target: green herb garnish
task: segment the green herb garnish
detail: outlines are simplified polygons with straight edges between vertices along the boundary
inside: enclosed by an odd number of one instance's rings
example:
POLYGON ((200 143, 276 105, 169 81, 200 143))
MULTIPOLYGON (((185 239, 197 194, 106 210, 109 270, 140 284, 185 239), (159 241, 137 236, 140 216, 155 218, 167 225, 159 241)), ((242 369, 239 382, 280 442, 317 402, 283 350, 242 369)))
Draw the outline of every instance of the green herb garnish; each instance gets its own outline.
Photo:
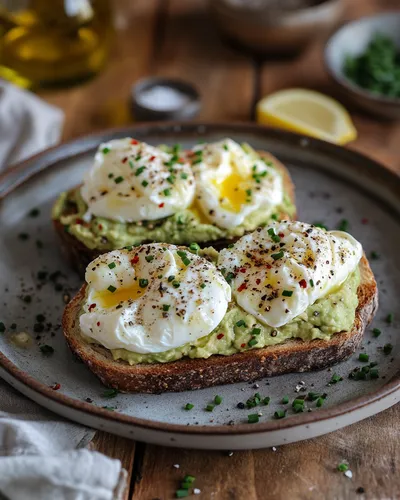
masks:
POLYGON ((373 332, 374 337, 379 337, 381 334, 382 333, 380 329, 377 328, 373 328, 372 332, 373 332))
POLYGON ((146 288, 148 285, 149 281, 146 279, 139 279, 139 284, 140 288, 146 288))
POLYGON ((123 183, 124 178, 122 176, 118 176, 118 177, 114 179, 114 182, 117 184, 121 183, 122 181, 123 183))
POLYGON ((248 417, 248 423, 258 423, 259 421, 259 415, 257 414, 249 414, 248 417))
POLYGON ((277 410, 276 412, 275 410, 274 417, 277 419, 281 419, 285 417, 286 415, 286 410, 277 410))
POLYGON ((105 390, 102 395, 104 397, 109 398, 113 398, 117 396, 119 392, 117 389, 110 388, 110 389, 105 390))
POLYGON ((279 252, 271 255, 271 256, 274 260, 278 260, 282 258, 284 256, 284 252, 282 251, 279 252))
POLYGON ((170 307, 170 305, 164 304, 163 307, 163 311, 169 311, 170 307))
POLYGON ((116 291, 116 287, 115 287, 111 285, 106 289, 112 293, 114 293, 116 291))
POLYGON ((360 353, 359 356, 359 361, 366 362, 370 361, 369 360, 369 355, 365 353, 360 353))
POLYGON ((245 328, 246 324, 245 321, 242 319, 236 322, 236 326, 240 327, 244 326, 245 328))
POLYGON ((189 411, 194 408, 194 405, 190 403, 187 403, 184 408, 185 410, 189 411))
POLYGON ((146 168, 145 166, 142 166, 138 168, 135 172, 135 176, 139 176, 146 168))
POLYGON ((393 345, 389 343, 388 343, 384 345, 383 350, 384 354, 388 355, 391 354, 393 347, 393 345))
POLYGON ((221 396, 217 395, 216 395, 214 399, 214 403, 217 405, 220 405, 222 403, 223 399, 221 396))
POLYGON ((116 266, 117 265, 113 262, 109 264, 108 263, 108 267, 111 269, 114 269, 116 266))
POLYGON ((291 297, 293 295, 293 291, 285 290, 282 292, 282 296, 289 297, 291 297))

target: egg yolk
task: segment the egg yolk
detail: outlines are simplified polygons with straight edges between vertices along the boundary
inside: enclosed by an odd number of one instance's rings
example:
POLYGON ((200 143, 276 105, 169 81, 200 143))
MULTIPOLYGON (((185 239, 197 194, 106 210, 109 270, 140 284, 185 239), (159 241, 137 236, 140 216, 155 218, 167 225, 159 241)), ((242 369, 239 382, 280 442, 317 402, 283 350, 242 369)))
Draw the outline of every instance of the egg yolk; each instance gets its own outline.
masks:
POLYGON ((190 205, 189 209, 196 217, 202 224, 208 224, 209 220, 203 212, 197 200, 195 200, 191 206, 190 205))
POLYGON ((242 205, 246 204, 247 195, 245 189, 238 187, 246 180, 238 173, 234 171, 222 180, 212 180, 213 184, 217 187, 219 193, 219 197, 223 199, 226 205, 226 200, 228 207, 225 208, 236 213, 240 212, 242 205))
POLYGON ((106 308, 111 308, 117 305, 121 302, 131 300, 135 300, 139 298, 145 292, 145 288, 141 288, 139 285, 139 279, 131 287, 118 289, 114 292, 110 292, 109 290, 105 290, 98 293, 92 298, 99 303, 101 307, 106 308))

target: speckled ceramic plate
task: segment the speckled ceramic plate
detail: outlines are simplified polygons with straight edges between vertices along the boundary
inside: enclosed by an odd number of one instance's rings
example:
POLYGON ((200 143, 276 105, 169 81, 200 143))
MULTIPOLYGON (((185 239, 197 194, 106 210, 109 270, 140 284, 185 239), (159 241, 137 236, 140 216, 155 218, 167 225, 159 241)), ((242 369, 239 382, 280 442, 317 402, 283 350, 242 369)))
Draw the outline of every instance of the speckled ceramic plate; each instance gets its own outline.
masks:
POLYGON ((93 135, 52 149, 21 164, 0 178, 0 264, 1 288, 0 319, 6 326, 6 332, 0 335, 0 374, 17 389, 42 405, 64 416, 90 426, 139 440, 174 446, 216 449, 241 449, 273 446, 321 435, 372 415, 393 405, 400 398, 400 315, 398 307, 398 295, 400 283, 400 178, 363 156, 323 142, 280 131, 270 130, 251 125, 172 125, 140 126, 93 135), (199 140, 211 141, 227 136, 239 141, 246 141, 258 149, 269 150, 287 165, 296 184, 299 219, 311 222, 322 221, 332 229, 344 219, 349 221, 349 230, 363 243, 366 254, 380 257, 370 260, 380 288, 380 308, 373 324, 365 333, 362 351, 370 354, 370 360, 378 363, 380 379, 355 381, 348 378, 350 371, 360 364, 357 353, 348 360, 326 371, 290 375, 184 393, 156 395, 119 395, 109 400, 104 395, 105 389, 90 371, 73 357, 64 340, 60 327, 60 320, 66 296, 74 294, 81 282, 62 260, 50 220, 50 208, 58 193, 79 183, 100 141, 129 135, 153 143, 180 143, 187 147, 199 140), (327 392, 328 396, 322 408, 316 408, 315 403, 306 403, 310 411, 294 415, 289 407, 286 419, 273 419, 274 412, 284 407, 280 402, 283 395, 295 398, 297 391, 327 392), (247 424, 247 415, 255 410, 239 409, 236 404, 245 401, 257 392, 272 399, 270 405, 257 408, 263 413, 258 424, 247 424), (32 345, 25 349, 17 347, 12 341, 13 332, 23 331, 32 334, 32 345), (211 413, 204 410, 217 393, 223 397, 223 402, 211 413), (39 348, 45 344, 54 347, 54 354, 46 357, 39 348), (334 372, 344 377, 342 382, 327 386, 334 372), (38 313, 46 317, 43 327, 35 326, 38 313), (386 355, 382 349, 387 342, 393 344, 392 354, 386 355), (371 328, 378 328, 383 332, 375 339, 371 328), (195 405, 190 412, 182 408, 189 402, 195 405), (394 321, 389 325, 385 318, 394 312, 394 321), (51 389, 54 384, 61 384, 58 390, 51 389))

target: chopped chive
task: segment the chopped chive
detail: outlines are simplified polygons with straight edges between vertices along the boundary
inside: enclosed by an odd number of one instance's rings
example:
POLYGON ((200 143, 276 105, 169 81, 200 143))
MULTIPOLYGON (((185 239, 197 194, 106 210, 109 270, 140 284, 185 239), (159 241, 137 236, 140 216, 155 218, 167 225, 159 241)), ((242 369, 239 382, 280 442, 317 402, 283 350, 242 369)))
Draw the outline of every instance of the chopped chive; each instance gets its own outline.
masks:
POLYGON ((163 307, 163 311, 168 311, 170 309, 170 305, 164 304, 163 307))
POLYGON ((135 176, 139 176, 146 168, 145 166, 142 166, 138 168, 135 172, 135 176))
POLYGON ((316 227, 321 228, 327 231, 328 231, 328 227, 322 222, 315 222, 311 225, 314 225, 316 227))
POLYGON ((251 335, 259 335, 261 333, 261 329, 259 328, 253 328, 251 331, 251 335))
POLYGON ((147 287, 149 282, 148 281, 147 279, 139 279, 139 285, 141 288, 145 288, 147 287))
POLYGON ((292 403, 292 407, 296 406, 294 405, 299 405, 299 404, 304 406, 305 402, 305 401, 306 400, 297 398, 295 399, 294 399, 292 403))
POLYGON ((240 327, 244 326, 245 328, 246 324, 245 321, 242 319, 236 322, 236 326, 240 327))
POLYGON ((313 287, 314 287, 314 283, 313 279, 310 279, 309 282, 310 286, 313 287))
POLYGON ((342 464, 339 464, 337 468, 340 472, 344 472, 348 470, 349 466, 345 463, 340 463, 342 464))
POLYGON ((173 281, 172 284, 174 288, 179 288, 180 286, 180 282, 176 281, 173 281))
POLYGON ((214 403, 217 405, 220 405, 222 403, 223 399, 221 396, 217 395, 216 395, 214 399, 214 403))
POLYGON ((228 272, 226 276, 225 277, 226 280, 229 285, 235 277, 235 274, 232 272, 228 272))
POLYGON ((49 356, 54 353, 54 348, 46 344, 40 346, 40 350, 45 356, 49 356))
POLYGON ((137 154, 136 158, 135 156, 135 161, 139 161, 142 157, 142 156, 139 152, 139 154, 137 154))
POLYGON ((171 175, 166 178, 167 182, 170 182, 168 183, 173 184, 175 180, 175 176, 171 175))
POLYGON ((105 147, 102 149, 102 153, 105 154, 109 153, 110 149, 111 148, 105 147))
POLYGON ((117 389, 110 388, 110 389, 105 390, 102 395, 103 397, 112 398, 117 396, 119 392, 117 389))
POLYGON ((200 288, 204 289, 206 286, 205 282, 204 284, 203 282, 200 286, 200 288))
POLYGON ((183 178, 185 181, 188 177, 188 174, 183 172, 182 172, 180 176, 182 180, 183 178))
POLYGON ((145 255, 145 260, 148 262, 150 262, 154 260, 154 256, 152 255, 147 255, 146 257, 145 255))
POLYGON ((108 175, 108 179, 109 177, 110 179, 114 177, 114 174, 113 173, 109 173, 108 175))
POLYGON ((282 296, 291 297, 293 295, 293 291, 285 290, 282 292, 282 296))
POLYGON ((106 289, 112 293, 114 293, 116 291, 116 287, 115 287, 111 285, 106 289))
POLYGON ((187 403, 184 408, 185 410, 189 411, 194 408, 194 405, 190 403, 187 403))
POLYGON ((270 402, 271 398, 269 397, 265 397, 262 401, 264 405, 268 405, 270 402))
POLYGON ((200 250, 200 246, 196 243, 192 243, 189 245, 189 249, 193 252, 197 252, 196 253, 200 250))
POLYGON ((293 410, 295 413, 304 412, 305 408, 304 409, 304 404, 296 404, 293 406, 293 410))
POLYGON ((252 190, 250 189, 246 189, 246 191, 245 191, 248 196, 251 196, 252 194, 252 190))
POLYGON ((114 182, 117 184, 121 183, 122 181, 123 183, 124 178, 122 176, 118 176, 118 177, 114 179, 114 182))
POLYGON ((393 347, 393 345, 389 343, 388 343, 384 345, 383 350, 383 351, 385 355, 389 355, 392 351, 393 347))
POLYGON ((370 255, 372 260, 378 260, 380 257, 380 255, 375 251, 371 251, 370 255))
POLYGON ((227 145, 225 144, 224 143, 223 148, 226 152, 227 151, 229 150, 227 145))
POLYGON ((215 406, 216 405, 210 404, 208 404, 205 409, 206 411, 211 412, 212 412, 215 406))
POLYGON ((175 278, 175 277, 176 276, 172 275, 168 277, 168 282, 172 282, 175 278))
POLYGON ((277 410, 276 412, 275 410, 274 417, 277 419, 281 419, 285 417, 286 415, 286 410, 277 410))
POLYGON ((379 372, 377 368, 371 368, 369 374, 371 379, 375 379, 379 378, 379 372))
POLYGON ((267 231, 270 236, 275 235, 275 229, 273 228, 269 228, 268 231, 267 231))
POLYGON ((330 382, 328 383, 332 384, 336 384, 338 382, 343 380, 343 378, 337 374, 335 373, 334 373, 331 378, 330 382))
POLYGON ((248 417, 248 423, 258 423, 259 421, 259 415, 257 414, 249 414, 248 417))
POLYGON ((320 394, 315 392, 309 392, 307 396, 309 400, 314 401, 321 397, 324 397, 320 394))
POLYGON ((379 337, 381 334, 381 330, 377 328, 373 328, 372 332, 373 332, 374 337, 379 337))
POLYGON ((365 353, 360 353, 359 356, 359 361, 366 362, 370 361, 369 360, 369 355, 365 353))
POLYGON ((347 231, 349 227, 349 221, 346 219, 342 219, 338 225, 338 230, 343 231, 347 231))
POLYGON ((168 188, 163 190, 163 194, 166 196, 170 196, 171 194, 171 190, 168 188))
POLYGON ((129 162, 128 162, 131 169, 135 168, 134 167, 134 165, 132 161, 130 159, 129 162))
POLYGON ((185 482, 190 484, 194 483, 195 479, 196 480, 195 476, 189 475, 185 475, 184 480, 183 478, 183 482, 185 482))
POLYGON ((178 489, 176 492, 176 498, 183 498, 189 496, 190 493, 188 489, 178 489))
POLYGON ((147 182, 149 181, 143 180, 141 184, 142 184, 143 187, 147 187, 149 183, 147 182))
POLYGON ((198 158, 192 162, 192 165, 195 165, 200 163, 204 160, 200 157, 198 158))
POLYGON ((282 404, 288 404, 289 402, 289 398, 288 396, 284 396, 281 401, 282 404))
POLYGON ((258 340, 255 338, 253 338, 249 340, 248 345, 250 347, 252 347, 258 343, 258 340))
POLYGON ((184 490, 189 490, 189 487, 190 489, 192 485, 191 484, 191 483, 186 482, 182 482, 181 484, 181 488, 184 490))
POLYGON ((115 262, 111 262, 113 263, 108 264, 108 266, 110 269, 114 269, 116 266, 115 262))
POLYGON ((271 255, 271 256, 274 260, 278 260, 282 258, 284 256, 284 252, 282 251, 279 252, 271 255))
POLYGON ((322 406, 324 402, 324 398, 323 397, 319 397, 317 400, 316 405, 317 407, 321 407, 322 406))
POLYGON ((274 235, 270 238, 274 241, 272 242, 278 243, 282 240, 281 239, 279 235, 274 235))
POLYGON ((394 317, 393 313, 389 313, 386 318, 386 322, 389 324, 393 323, 394 317))
POLYGON ((276 214, 272 214, 271 217, 272 220, 278 220, 278 215, 276 214))

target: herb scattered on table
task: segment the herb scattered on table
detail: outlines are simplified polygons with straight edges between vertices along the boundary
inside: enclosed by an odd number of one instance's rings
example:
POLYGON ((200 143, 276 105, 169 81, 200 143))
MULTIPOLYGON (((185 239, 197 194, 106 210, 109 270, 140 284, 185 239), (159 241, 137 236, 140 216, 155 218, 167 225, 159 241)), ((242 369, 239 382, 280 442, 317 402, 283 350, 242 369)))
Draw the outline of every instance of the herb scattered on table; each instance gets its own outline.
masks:
POLYGON ((110 388, 111 389, 107 389, 103 392, 102 396, 106 398, 112 398, 116 397, 119 393, 120 392, 116 389, 110 388))

